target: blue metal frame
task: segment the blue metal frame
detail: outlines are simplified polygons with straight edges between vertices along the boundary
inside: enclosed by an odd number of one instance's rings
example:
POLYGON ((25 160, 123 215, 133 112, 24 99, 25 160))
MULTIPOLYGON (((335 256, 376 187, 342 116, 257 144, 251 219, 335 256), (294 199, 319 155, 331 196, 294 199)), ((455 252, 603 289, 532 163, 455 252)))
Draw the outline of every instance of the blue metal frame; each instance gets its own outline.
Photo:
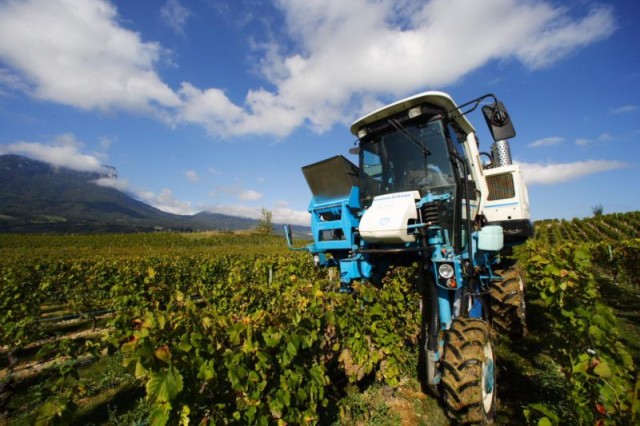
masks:
POLYGON ((359 193, 359 187, 352 187, 349 196, 345 198, 327 199, 323 199, 314 196, 311 201, 308 210, 311 215, 311 227, 314 243, 307 246, 308 251, 314 254, 325 252, 330 252, 336 250, 351 250, 355 247, 354 229, 358 227, 359 221, 358 214, 360 210, 359 193), (345 239, 335 240, 323 240, 323 233, 328 231, 331 232, 340 230, 345 239), (325 217, 336 217, 339 219, 331 220, 325 220, 325 217))
MULTIPOLYGON (((372 278, 374 267, 369 261, 369 255, 357 251, 368 247, 365 241, 356 242, 356 234, 362 212, 359 197, 359 187, 353 186, 348 196, 329 199, 313 196, 307 211, 311 214, 311 229, 314 242, 300 249, 310 251, 319 266, 338 266, 340 270, 341 292, 351 292, 352 281, 372 278)), ((462 268, 463 261, 468 260, 469 255, 467 250, 463 250, 459 253, 454 252, 447 230, 436 226, 429 226, 426 233, 427 243, 432 249, 430 272, 436 282, 441 329, 447 330, 457 312, 454 308, 454 302, 465 292, 457 291, 471 285, 475 288, 468 288, 467 293, 471 295, 472 299, 469 315, 473 317, 482 318, 484 314, 479 295, 487 290, 492 279, 496 279, 490 266, 498 261, 497 253, 478 250, 478 232, 473 232, 471 240, 473 257, 471 261, 473 268, 483 268, 487 275, 478 276, 471 281, 465 280, 462 268), (444 263, 451 264, 455 272, 454 280, 448 283, 439 278, 438 267, 444 263)), ((450 199, 450 194, 435 195, 428 193, 415 206, 419 210, 424 204, 440 200, 450 199)), ((375 265, 377 274, 386 271, 387 265, 375 265)), ((427 225, 417 224, 410 227, 417 231, 427 225)), ((405 243, 405 248, 418 247, 417 243, 405 243)), ((287 241, 291 249, 291 241, 287 241)))

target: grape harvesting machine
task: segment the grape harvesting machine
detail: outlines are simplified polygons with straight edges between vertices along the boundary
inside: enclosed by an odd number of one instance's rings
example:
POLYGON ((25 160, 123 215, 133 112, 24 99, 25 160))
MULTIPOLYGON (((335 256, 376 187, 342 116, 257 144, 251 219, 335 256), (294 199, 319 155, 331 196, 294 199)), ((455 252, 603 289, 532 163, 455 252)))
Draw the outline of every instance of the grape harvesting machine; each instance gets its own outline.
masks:
POLYGON ((512 163, 508 139, 515 137, 515 131, 506 107, 491 93, 459 106, 445 93, 429 91, 395 102, 366 115, 352 124, 351 131, 358 139, 357 146, 349 151, 359 157, 358 167, 340 155, 303 167, 302 171, 312 193, 310 207, 313 243, 301 248, 293 248, 290 227, 285 227, 289 248, 310 251, 316 266, 340 268, 340 292, 351 293, 355 279, 379 284, 391 266, 419 263, 420 267, 416 288, 420 294, 422 322, 418 371, 424 390, 440 396, 447 412, 457 423, 484 424, 492 422, 496 409, 496 370, 491 330, 515 336, 526 334, 524 287, 522 278, 508 255, 512 248, 533 235, 527 190, 519 166, 512 163), (466 115, 480 107, 494 141, 489 152, 480 152, 475 130, 466 115))

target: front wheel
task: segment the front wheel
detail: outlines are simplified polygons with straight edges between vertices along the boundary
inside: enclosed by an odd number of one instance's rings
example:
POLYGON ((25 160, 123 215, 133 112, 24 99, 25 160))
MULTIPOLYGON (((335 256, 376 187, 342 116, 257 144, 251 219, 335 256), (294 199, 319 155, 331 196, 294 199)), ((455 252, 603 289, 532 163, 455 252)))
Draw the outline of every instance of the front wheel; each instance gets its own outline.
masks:
POLYGON ((461 424, 476 424, 481 425, 493 423, 496 407, 496 376, 495 359, 489 325, 481 319, 458 317, 452 323, 450 328, 446 334, 443 363, 442 386, 443 401, 449 416, 461 424))

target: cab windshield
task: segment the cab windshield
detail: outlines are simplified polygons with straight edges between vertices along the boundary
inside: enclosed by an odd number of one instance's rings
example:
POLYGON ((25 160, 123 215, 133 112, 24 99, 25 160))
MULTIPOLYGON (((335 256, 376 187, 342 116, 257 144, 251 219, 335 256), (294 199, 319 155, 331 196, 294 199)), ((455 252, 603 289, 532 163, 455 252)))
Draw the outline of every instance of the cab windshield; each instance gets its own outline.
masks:
POLYGON ((452 165, 449 157, 442 120, 438 119, 426 123, 399 128, 392 127, 392 131, 378 136, 374 135, 372 139, 361 144, 360 159, 360 182, 361 200, 364 205, 368 205, 375 196, 391 193, 417 190, 423 196, 430 192, 436 194, 453 191, 455 184, 452 165))

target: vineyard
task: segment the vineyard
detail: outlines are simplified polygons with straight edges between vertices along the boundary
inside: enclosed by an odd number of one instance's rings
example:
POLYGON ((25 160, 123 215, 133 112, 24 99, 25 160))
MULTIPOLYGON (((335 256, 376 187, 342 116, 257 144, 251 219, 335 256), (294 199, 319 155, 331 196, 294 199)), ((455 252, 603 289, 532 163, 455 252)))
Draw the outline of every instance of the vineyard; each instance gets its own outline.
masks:
MULTIPOLYGON (((414 268, 394 268, 379 288, 361 282, 352 296, 339 293, 337 271, 315 269, 308 255, 287 251, 279 238, 264 235, 144 234, 83 236, 0 236, 0 424, 448 424, 435 398, 422 395, 415 371, 420 320, 414 268)), ((506 424, 637 424, 640 420, 638 368, 640 364, 639 213, 576 220, 537 222, 535 238, 515 254, 527 276, 528 336, 516 342, 497 335, 501 411, 496 422, 506 424)))
POLYGON ((562 220, 546 220, 536 222, 536 232, 535 239, 550 244, 568 242, 611 242, 631 240, 640 238, 640 212, 633 212, 629 213, 601 215, 583 219, 574 219, 570 221, 562 220))

